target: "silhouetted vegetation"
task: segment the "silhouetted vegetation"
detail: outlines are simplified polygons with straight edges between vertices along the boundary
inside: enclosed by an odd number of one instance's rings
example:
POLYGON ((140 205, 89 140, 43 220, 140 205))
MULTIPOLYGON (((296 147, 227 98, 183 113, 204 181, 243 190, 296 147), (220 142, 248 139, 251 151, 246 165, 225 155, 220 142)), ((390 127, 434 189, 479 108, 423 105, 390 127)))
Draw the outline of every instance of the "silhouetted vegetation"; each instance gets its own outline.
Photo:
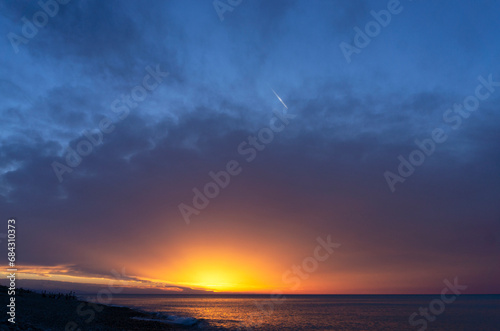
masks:
POLYGON ((41 292, 42 297, 46 298, 57 299, 62 299, 62 298, 66 300, 75 300, 77 299, 76 294, 74 291, 70 291, 70 292, 65 294, 58 292, 60 293, 55 293, 49 292, 48 294, 45 290, 41 292))

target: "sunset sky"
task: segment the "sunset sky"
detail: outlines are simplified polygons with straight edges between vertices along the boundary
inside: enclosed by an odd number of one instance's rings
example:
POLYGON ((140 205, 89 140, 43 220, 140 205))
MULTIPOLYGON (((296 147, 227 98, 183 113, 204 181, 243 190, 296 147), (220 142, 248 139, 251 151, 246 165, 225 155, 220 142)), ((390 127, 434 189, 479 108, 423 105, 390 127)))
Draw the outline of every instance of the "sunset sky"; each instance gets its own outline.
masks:
MULTIPOLYGON (((74 289, 84 289, 83 284, 107 284, 125 269, 123 286, 186 293, 201 291, 264 293, 268 292, 333 294, 440 293, 444 279, 455 279, 468 286, 466 293, 500 293, 500 37, 500 1, 400 1, 386 25, 364 45, 346 57, 345 46, 363 42, 357 34, 382 10, 388 11, 391 1, 243 1, 235 6, 215 8, 213 1, 70 1, 59 8, 35 34, 23 25, 43 9, 34 1, 0 1, 0 92, 0 233, 6 234, 8 218, 16 218, 19 277, 33 288, 46 286, 48 281, 71 282, 74 289), (209 173, 227 172, 231 160, 235 176, 202 208, 184 218, 181 210, 193 212, 193 195, 214 179, 209 173), (437 129, 444 141, 433 142, 435 149, 427 155, 418 151, 426 160, 402 177, 400 163, 418 148, 416 141, 430 141, 437 129), (320 262, 313 252, 328 238, 339 245, 320 262), (314 260, 314 270, 300 278, 293 268, 314 260), (479 100, 476 110, 458 109, 466 100, 479 100), (251 136, 268 141, 251 147, 251 136), (24 41, 12 43, 14 33, 24 41), (77 150, 86 155, 75 159, 77 150)), ((7 253, 5 235, 0 246, 7 253)))

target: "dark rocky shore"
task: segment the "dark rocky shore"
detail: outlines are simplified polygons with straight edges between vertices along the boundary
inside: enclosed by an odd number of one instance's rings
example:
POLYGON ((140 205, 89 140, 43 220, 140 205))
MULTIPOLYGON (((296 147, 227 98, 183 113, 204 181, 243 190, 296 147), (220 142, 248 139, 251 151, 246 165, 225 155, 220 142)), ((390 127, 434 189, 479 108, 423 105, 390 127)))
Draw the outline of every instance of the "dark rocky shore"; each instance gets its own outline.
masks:
POLYGON ((21 330, 46 331, 51 330, 83 331, 87 330, 98 331, 147 330, 184 330, 186 329, 171 326, 161 322, 136 320, 132 317, 145 318, 155 318, 151 315, 128 308, 108 306, 81 301, 72 296, 66 295, 46 295, 17 289, 15 298, 16 308, 15 325, 8 321, 9 315, 5 313, 8 309, 9 297, 7 293, 7 287, 0 286, 0 303, 3 307, 0 322, 0 330, 21 330))

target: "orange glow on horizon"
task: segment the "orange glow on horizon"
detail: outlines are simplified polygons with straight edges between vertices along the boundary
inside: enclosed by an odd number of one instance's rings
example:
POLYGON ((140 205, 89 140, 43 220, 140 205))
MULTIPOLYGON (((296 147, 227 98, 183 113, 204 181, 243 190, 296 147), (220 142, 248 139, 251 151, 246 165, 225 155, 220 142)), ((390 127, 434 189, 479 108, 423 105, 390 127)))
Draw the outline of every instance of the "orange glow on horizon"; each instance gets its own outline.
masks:
MULTIPOLYGON (((283 295, 300 294, 428 294, 439 293, 439 288, 427 288, 422 291, 415 291, 405 286, 410 276, 417 280, 425 275, 403 274, 395 278, 393 273, 338 273, 332 278, 331 274, 318 272, 301 281, 299 288, 294 288, 291 283, 284 283, 281 278, 282 273, 272 272, 272 269, 256 268, 257 264, 244 263, 238 266, 236 262, 224 261, 196 260, 186 264, 186 268, 163 274, 176 277, 168 280, 162 278, 136 277, 126 280, 118 280, 111 275, 107 277, 100 277, 71 273, 66 266, 18 266, 17 279, 65 282, 75 284, 82 284, 106 286, 115 286, 132 289, 132 294, 134 289, 152 289, 162 291, 166 293, 182 293, 184 288, 209 292, 226 293, 270 294, 277 291, 283 295), (178 276, 180 280, 176 281, 178 276)), ((0 272, 0 277, 5 278, 9 273, 0 272)))
MULTIPOLYGON (((354 257, 343 255, 341 251, 335 253, 325 261, 319 263, 316 269, 310 273, 304 272, 303 262, 307 256, 313 256, 315 245, 298 245, 281 248, 272 246, 273 242, 259 243, 251 242, 246 244, 233 238, 229 240, 218 240, 218 245, 208 246, 198 235, 183 239, 184 246, 179 245, 166 251, 164 244, 153 250, 148 258, 144 260, 127 258, 110 260, 100 260, 101 265, 106 266, 101 274, 89 274, 71 265, 45 266, 19 265, 16 277, 20 279, 74 283, 74 288, 79 288, 79 284, 106 286, 110 284, 129 289, 128 293, 133 293, 134 289, 145 290, 153 290, 157 293, 204 293, 199 291, 227 293, 270 294, 276 291, 286 295, 291 294, 416 294, 432 293, 439 290, 431 287, 416 290, 408 285, 427 279, 430 284, 433 280, 426 270, 418 271, 405 269, 384 271, 345 268, 354 257), (293 270, 299 266, 305 274, 303 279, 293 270), (124 278, 115 278, 123 274, 124 278)), ((0 277, 5 278, 8 273, 0 272, 0 277)), ((448 270, 446 274, 451 274, 454 270, 448 270)))
POLYGON ((161 270, 152 269, 147 271, 148 274, 155 274, 157 278, 168 280, 167 282, 195 289, 201 289, 210 290, 216 292, 242 292, 255 293, 274 289, 276 285, 272 278, 275 274, 270 262, 255 257, 243 252, 230 252, 226 249, 216 249, 212 248, 208 251, 205 247, 204 249, 195 249, 186 253, 186 257, 177 263, 161 270))

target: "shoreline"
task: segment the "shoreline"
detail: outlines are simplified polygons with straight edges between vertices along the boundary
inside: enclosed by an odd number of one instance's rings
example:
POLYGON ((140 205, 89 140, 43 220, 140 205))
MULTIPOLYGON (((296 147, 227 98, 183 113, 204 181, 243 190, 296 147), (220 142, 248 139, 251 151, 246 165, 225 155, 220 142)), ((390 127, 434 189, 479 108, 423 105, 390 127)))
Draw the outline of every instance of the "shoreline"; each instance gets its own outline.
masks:
MULTIPOLYGON (((141 311, 128 307, 108 305, 90 302, 76 298, 69 298, 57 295, 51 296, 17 288, 15 297, 16 307, 15 325, 8 321, 9 315, 5 314, 0 321, 0 330, 25 330, 42 331, 55 330, 76 331, 93 330, 97 331, 148 330, 160 331, 165 330, 184 330, 195 325, 200 322, 193 318, 167 319, 167 316, 158 316, 158 314, 141 311)), ((9 299, 6 286, 0 286, 0 299, 6 303, 9 299)))

